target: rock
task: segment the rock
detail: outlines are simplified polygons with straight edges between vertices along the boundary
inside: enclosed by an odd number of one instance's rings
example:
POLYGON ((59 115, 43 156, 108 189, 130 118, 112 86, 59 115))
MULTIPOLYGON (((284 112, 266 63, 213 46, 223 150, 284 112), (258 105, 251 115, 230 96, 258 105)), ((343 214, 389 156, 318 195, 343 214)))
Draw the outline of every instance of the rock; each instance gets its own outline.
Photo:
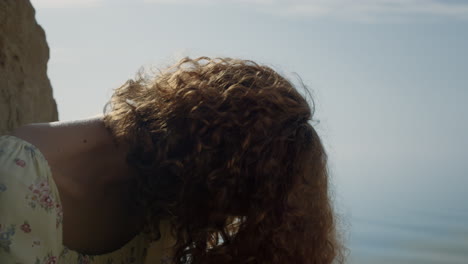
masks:
POLYGON ((47 64, 49 57, 49 50, 46 40, 44 31, 37 23, 35 19, 35 11, 29 0, 0 0, 0 134, 3 134, 19 126, 29 123, 56 121, 58 117, 56 102, 53 97, 51 84, 47 76, 47 64))

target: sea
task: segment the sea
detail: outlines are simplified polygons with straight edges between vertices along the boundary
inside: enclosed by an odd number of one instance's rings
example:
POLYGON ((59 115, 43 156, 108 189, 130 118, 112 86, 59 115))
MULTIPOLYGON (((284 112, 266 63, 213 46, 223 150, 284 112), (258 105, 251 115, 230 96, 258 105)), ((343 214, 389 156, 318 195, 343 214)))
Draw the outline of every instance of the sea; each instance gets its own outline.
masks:
POLYGON ((337 215, 338 228, 346 249, 346 263, 353 264, 468 264, 468 167, 459 160, 456 164, 452 163, 453 166, 441 167, 440 163, 422 162, 418 165, 406 166, 397 163, 393 164, 366 164, 347 166, 345 165, 331 173, 333 184, 333 194, 337 215), (401 166, 393 170, 393 166, 401 166))

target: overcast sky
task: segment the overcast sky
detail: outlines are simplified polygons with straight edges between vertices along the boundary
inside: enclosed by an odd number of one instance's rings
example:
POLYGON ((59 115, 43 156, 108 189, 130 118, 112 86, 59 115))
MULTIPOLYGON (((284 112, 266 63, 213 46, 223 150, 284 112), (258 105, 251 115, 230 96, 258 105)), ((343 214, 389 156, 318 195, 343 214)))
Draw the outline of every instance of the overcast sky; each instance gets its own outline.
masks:
POLYGON ((283 74, 293 79, 298 74, 313 92, 317 105, 316 120, 321 121, 316 126, 330 154, 330 167, 336 188, 337 198, 352 209, 382 202, 393 203, 396 195, 404 206, 407 200, 438 200, 442 196, 452 202, 468 198, 465 193, 468 150, 468 1, 444 0, 226 0, 66 0, 32 0, 37 12, 37 20, 45 29, 51 53, 48 71, 58 105, 60 120, 71 120, 101 113, 104 105, 114 89, 133 76, 141 66, 165 67, 183 56, 225 56, 249 59, 272 66, 283 74))

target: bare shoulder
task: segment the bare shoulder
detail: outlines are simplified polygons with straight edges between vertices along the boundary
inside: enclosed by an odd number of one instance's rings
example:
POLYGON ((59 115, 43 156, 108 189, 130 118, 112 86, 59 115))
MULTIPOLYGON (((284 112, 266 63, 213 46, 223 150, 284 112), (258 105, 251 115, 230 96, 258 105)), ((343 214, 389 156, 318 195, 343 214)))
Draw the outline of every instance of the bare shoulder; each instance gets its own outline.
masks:
POLYGON ((14 130, 9 134, 15 137, 19 138, 29 143, 30 143, 36 147, 47 157, 50 152, 50 148, 53 144, 51 129, 50 123, 37 123, 33 124, 30 124, 22 126, 14 130))
POLYGON ((69 159, 83 153, 87 153, 98 144, 100 139, 108 132, 100 125, 100 117, 79 120, 56 122, 31 124, 20 127, 13 131, 11 135, 22 139, 32 144, 37 147, 52 165, 59 163, 65 159, 69 159))

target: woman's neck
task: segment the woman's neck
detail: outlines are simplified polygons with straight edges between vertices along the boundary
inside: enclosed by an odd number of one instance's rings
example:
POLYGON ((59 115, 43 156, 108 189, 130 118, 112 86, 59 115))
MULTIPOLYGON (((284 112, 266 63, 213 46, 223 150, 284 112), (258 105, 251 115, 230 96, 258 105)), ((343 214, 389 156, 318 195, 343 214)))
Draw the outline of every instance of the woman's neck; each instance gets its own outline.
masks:
POLYGON ((141 213, 134 212, 135 174, 127 164, 126 159, 127 148, 123 146, 117 146, 109 132, 104 126, 101 117, 87 119, 69 122, 58 122, 28 125, 18 130, 16 135, 36 145, 49 162, 53 178, 58 188, 64 212, 63 231, 64 244, 71 249, 85 253, 101 253, 117 249, 139 232, 143 218, 141 213))
POLYGON ((72 180, 77 183, 84 184, 91 183, 93 186, 112 185, 129 179, 129 169, 126 162, 126 158, 127 148, 123 146, 117 146, 108 130, 104 127, 101 116, 81 120, 61 122, 44 123, 28 125, 16 131, 21 137, 37 146, 47 159, 52 169, 56 171, 54 174, 54 179, 60 181, 59 177, 79 177, 72 180), (86 170, 88 174, 82 174, 83 170, 86 170), (65 176, 63 172, 67 172, 65 176))
POLYGON ((70 122, 66 122, 55 124, 51 123, 51 131, 56 134, 55 139, 57 143, 52 156, 55 163, 56 167, 66 169, 69 173, 85 169, 87 170, 88 175, 75 175, 74 181, 85 186, 89 184, 99 187, 113 185, 128 181, 132 175, 126 161, 127 148, 121 146, 117 146, 110 133, 104 126, 101 117, 94 118, 70 122))

